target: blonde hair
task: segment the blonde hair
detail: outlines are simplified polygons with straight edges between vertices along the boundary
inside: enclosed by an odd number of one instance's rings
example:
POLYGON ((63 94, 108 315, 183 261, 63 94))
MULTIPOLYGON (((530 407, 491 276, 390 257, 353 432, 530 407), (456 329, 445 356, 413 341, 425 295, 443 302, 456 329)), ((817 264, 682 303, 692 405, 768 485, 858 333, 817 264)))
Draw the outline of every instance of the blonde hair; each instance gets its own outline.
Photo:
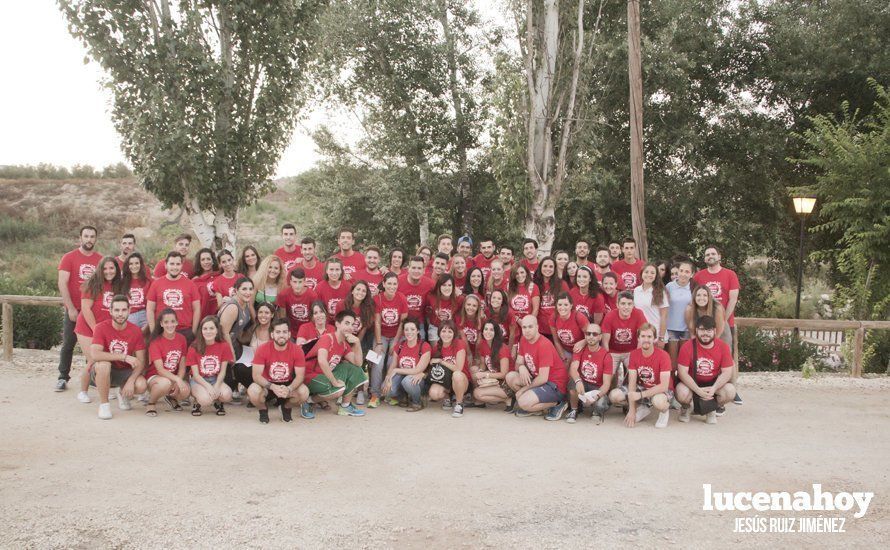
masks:
POLYGON ((638 335, 645 331, 650 331, 654 338, 658 336, 655 326, 649 323, 643 323, 639 328, 637 332, 638 335))
POLYGON ((273 262, 278 262, 280 270, 276 285, 279 293, 285 288, 287 281, 287 274, 285 270, 284 262, 276 255, 270 255, 263 258, 252 278, 254 284, 254 288, 258 291, 264 291, 267 286, 267 282, 269 267, 273 262))

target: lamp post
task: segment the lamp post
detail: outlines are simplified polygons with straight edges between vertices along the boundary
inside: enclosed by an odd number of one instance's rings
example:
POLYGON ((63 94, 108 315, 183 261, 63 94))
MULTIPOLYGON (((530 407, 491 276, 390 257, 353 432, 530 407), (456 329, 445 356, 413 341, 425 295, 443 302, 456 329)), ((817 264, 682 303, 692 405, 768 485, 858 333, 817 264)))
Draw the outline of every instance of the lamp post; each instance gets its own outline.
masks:
POLYGON ((797 289, 795 311, 795 318, 800 320, 800 309, 802 286, 802 280, 804 256, 805 225, 807 216, 812 213, 816 202, 816 197, 793 197, 793 202, 795 211, 800 217, 799 261, 797 283, 797 289))

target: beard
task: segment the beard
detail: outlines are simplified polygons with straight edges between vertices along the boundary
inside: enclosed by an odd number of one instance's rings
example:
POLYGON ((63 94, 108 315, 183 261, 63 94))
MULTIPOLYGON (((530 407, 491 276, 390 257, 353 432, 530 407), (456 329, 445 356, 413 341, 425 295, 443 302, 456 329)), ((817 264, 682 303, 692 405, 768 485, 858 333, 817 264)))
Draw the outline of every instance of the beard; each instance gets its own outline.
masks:
POLYGON ((714 340, 716 338, 709 336, 699 336, 698 339, 699 343, 706 346, 711 344, 714 340))
POLYGON ((81 246, 83 249, 88 251, 93 250, 94 246, 94 243, 88 242, 84 243, 82 243, 81 246))

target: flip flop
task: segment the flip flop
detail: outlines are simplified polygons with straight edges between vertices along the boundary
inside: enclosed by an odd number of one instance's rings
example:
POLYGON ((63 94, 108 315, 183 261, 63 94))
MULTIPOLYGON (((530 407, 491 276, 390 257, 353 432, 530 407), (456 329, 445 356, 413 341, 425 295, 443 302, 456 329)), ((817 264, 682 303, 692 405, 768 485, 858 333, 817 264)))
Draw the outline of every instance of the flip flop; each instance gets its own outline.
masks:
POLYGON ((149 417, 155 417, 159 414, 155 407, 157 403, 148 403, 147 402, 146 407, 145 415, 149 417))

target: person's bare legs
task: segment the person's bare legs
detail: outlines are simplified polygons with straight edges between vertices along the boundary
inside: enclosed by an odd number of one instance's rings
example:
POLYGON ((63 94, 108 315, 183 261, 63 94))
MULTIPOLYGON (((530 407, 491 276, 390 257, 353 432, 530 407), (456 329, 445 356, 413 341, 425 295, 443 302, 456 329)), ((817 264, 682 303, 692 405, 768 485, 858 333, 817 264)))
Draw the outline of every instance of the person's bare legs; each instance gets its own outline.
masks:
POLYGON ((455 402, 459 404, 463 404, 464 397, 469 386, 469 382, 465 374, 461 371, 453 373, 452 378, 452 389, 455 395, 455 402))
POLYGON ((447 392, 444 386, 435 383, 430 385, 429 392, 429 400, 432 402, 436 402, 450 397, 450 392, 447 392))
POLYGON ((110 362, 101 361, 94 364, 93 368, 95 371, 95 382, 99 395, 100 404, 108 404, 109 400, 111 364, 110 362))
POLYGON ((544 403, 539 402, 537 395, 532 391, 527 391, 518 398, 517 405, 523 410, 530 413, 547 410, 558 404, 554 402, 544 403))
POLYGON ((81 376, 81 386, 80 390, 83 392, 88 392, 90 383, 90 374, 92 366, 91 345, 92 339, 93 338, 77 334, 77 341, 84 355, 86 366, 81 376))
POLYGON ((495 404, 509 403, 510 399, 500 386, 489 386, 487 387, 477 387, 473 392, 473 396, 475 400, 488 404, 497 405, 495 404))

